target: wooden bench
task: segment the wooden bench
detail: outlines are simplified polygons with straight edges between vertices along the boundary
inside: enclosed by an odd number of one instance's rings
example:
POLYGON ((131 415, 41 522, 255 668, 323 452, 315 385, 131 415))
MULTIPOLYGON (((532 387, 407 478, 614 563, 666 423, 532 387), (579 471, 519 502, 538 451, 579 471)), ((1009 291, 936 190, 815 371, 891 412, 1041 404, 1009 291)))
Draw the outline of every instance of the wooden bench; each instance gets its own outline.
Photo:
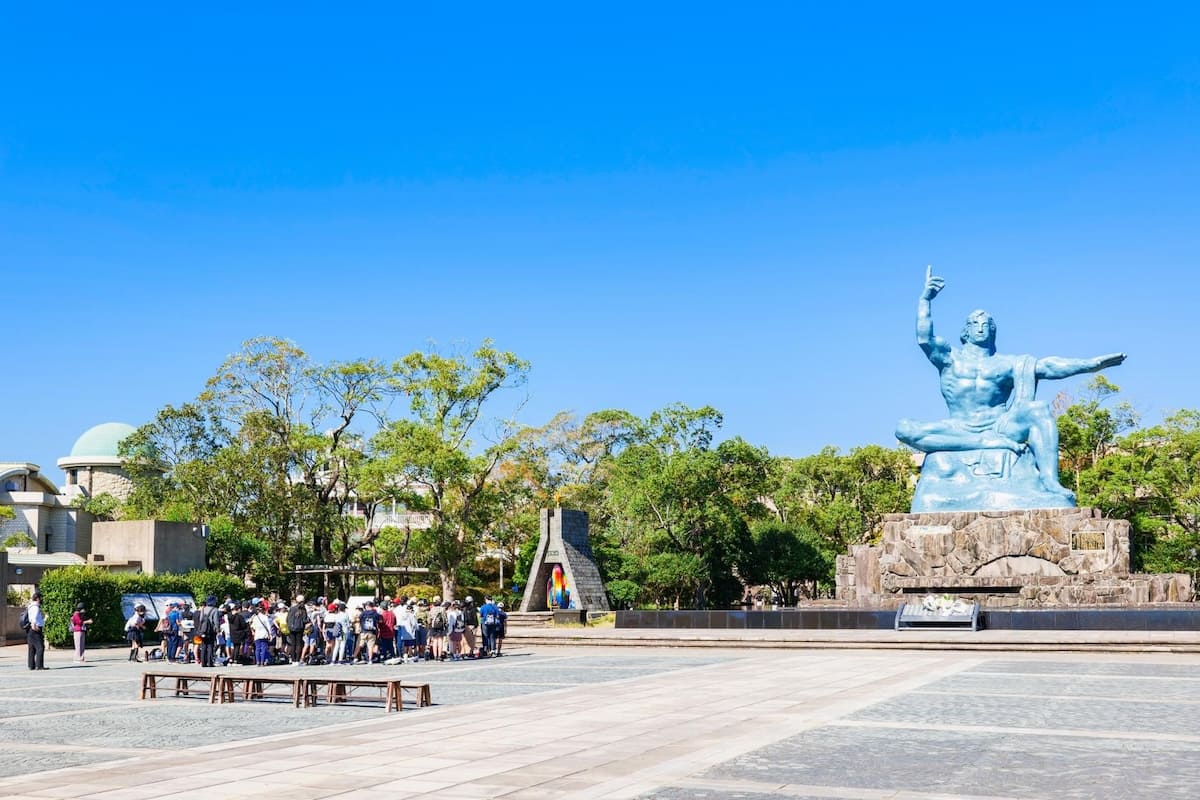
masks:
POLYGON ((418 707, 432 706, 430 686, 428 683, 416 684, 402 684, 399 687, 401 691, 412 691, 416 696, 418 707))
POLYGON ((296 707, 300 707, 305 698, 305 682, 303 678, 265 675, 227 675, 222 675, 222 683, 228 686, 231 698, 236 695, 236 685, 240 684, 242 689, 242 698, 249 701, 270 698, 287 699, 296 707), (271 692, 264 689, 268 686, 289 686, 288 692, 271 692))
MULTIPOLYGON (((355 701, 382 701, 387 712, 402 710, 402 689, 415 687, 404 687, 399 679, 360 679, 336 677, 305 678, 305 705, 317 705, 320 695, 320 686, 328 687, 324 697, 328 703, 333 704, 355 701), (355 694, 353 690, 360 688, 380 690, 378 695, 370 696, 355 694)), ((427 699, 428 687, 424 695, 418 691, 418 700, 427 699)))
POLYGON ((174 696, 190 697, 193 693, 192 683, 208 683, 208 701, 212 703, 232 701, 232 693, 224 691, 223 676, 215 672, 145 671, 142 676, 139 699, 157 698, 158 681, 166 679, 175 679, 174 696))

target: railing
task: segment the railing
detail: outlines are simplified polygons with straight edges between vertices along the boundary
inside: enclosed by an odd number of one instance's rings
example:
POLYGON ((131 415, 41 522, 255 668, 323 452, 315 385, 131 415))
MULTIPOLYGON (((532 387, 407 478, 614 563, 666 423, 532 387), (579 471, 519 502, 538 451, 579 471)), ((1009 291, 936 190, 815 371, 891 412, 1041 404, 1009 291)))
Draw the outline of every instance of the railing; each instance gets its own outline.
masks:
POLYGON ((424 529, 430 527, 432 523, 432 518, 430 514, 420 512, 377 510, 371 520, 372 529, 377 529, 385 527, 424 529))

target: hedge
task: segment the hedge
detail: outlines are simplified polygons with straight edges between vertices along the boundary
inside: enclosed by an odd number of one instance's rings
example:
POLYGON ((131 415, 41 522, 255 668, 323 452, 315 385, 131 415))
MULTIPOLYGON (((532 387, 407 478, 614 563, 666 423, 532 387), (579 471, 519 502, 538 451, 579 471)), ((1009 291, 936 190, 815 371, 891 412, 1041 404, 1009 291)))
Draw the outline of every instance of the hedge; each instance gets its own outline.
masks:
POLYGON ((87 616, 94 620, 88 632, 88 640, 92 643, 115 642, 123 639, 125 618, 121 605, 121 595, 129 593, 153 593, 160 592, 190 594, 200 602, 211 594, 223 600, 227 595, 238 599, 246 591, 241 581, 225 573, 213 571, 193 571, 183 575, 165 574, 128 574, 114 573, 98 567, 88 565, 63 567, 46 572, 38 586, 42 596, 42 606, 47 618, 46 640, 53 647, 71 646, 73 638, 68 625, 77 603, 84 602, 87 616))

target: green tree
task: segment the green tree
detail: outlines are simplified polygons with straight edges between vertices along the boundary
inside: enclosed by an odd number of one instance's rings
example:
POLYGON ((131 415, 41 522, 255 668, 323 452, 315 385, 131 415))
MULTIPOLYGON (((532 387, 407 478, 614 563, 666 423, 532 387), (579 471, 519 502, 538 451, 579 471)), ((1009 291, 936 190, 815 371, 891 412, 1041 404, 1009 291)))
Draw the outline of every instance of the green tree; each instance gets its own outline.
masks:
POLYGON ((712 440, 722 421, 720 413, 709 407, 695 409, 673 404, 638 423, 627 445, 610 461, 607 498, 610 538, 625 554, 620 573, 609 577, 642 582, 659 602, 690 604, 697 608, 727 604, 740 596, 741 586, 732 567, 748 541, 747 520, 767 514, 761 499, 768 485, 768 457, 765 451, 736 438, 712 447, 712 440))
POLYGON ((820 583, 831 583, 833 576, 834 553, 827 550, 827 544, 815 531, 798 525, 765 519, 751 526, 751 544, 737 564, 739 572, 746 583, 768 586, 784 605, 795 605, 804 594, 811 599, 817 597, 820 583))
POLYGON ((1130 520, 1131 525, 1131 554, 1134 568, 1168 572, 1181 571, 1196 573, 1200 565, 1200 411, 1184 410, 1167 417, 1160 425, 1135 431, 1119 439, 1095 464, 1080 471, 1080 504, 1099 507, 1106 516, 1130 520))
POLYGON ((218 368, 196 401, 177 408, 167 407, 121 446, 134 466, 135 489, 128 505, 140 515, 208 522, 217 533, 210 543, 210 559, 222 569, 250 570, 247 576, 267 585, 281 586, 285 573, 300 560, 343 566, 369 546, 373 532, 363 531, 357 519, 343 513, 354 498, 354 485, 363 473, 365 433, 372 433, 388 400, 399 390, 394 369, 381 363, 363 359, 317 365, 292 342, 276 338, 252 339, 218 368))
POLYGON ((853 449, 845 456, 833 447, 825 447, 817 454, 797 459, 783 458, 775 460, 771 496, 778 521, 807 527, 821 537, 826 551, 844 552, 849 545, 869 540, 882 523, 883 515, 890 513, 906 513, 910 508, 916 473, 910 450, 903 448, 891 449, 870 445, 853 449))
POLYGON ((1102 375, 1096 375, 1089 381, 1087 392, 1079 402, 1069 404, 1069 398, 1062 394, 1056 401, 1056 407, 1067 406, 1058 417, 1061 481, 1073 485, 1077 494, 1083 489, 1081 475, 1086 469, 1094 468, 1103 457, 1114 451, 1121 436, 1135 428, 1138 423, 1138 414, 1128 402, 1109 404, 1121 389, 1102 375))
POLYGON ((488 339, 470 356, 445 355, 435 352, 414 352, 395 365, 400 389, 410 398, 411 417, 391 422, 372 439, 372 450, 384 474, 391 476, 398 490, 404 492, 411 509, 429 514, 431 526, 420 534, 424 552, 440 574, 444 598, 454 597, 460 569, 478 554, 497 502, 496 470, 503 461, 517 452, 520 442, 513 422, 497 422, 490 434, 490 444, 477 451, 472 437, 484 422, 484 409, 499 391, 524 384, 530 365, 511 353, 496 350, 488 339))

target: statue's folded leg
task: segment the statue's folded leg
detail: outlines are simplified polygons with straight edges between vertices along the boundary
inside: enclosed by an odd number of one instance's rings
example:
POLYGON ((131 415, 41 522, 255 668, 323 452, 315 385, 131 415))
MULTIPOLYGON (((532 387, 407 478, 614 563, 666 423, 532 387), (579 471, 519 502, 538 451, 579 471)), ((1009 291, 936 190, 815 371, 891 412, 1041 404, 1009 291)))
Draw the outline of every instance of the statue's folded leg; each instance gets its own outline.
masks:
POLYGON ((1003 449, 1019 454, 1025 449, 1025 445, 1013 438, 988 430, 978 432, 969 430, 951 421, 928 423, 920 423, 909 420, 901 420, 897 428, 896 435, 898 440, 920 451, 926 452, 949 451, 963 451, 983 449, 1003 449))

